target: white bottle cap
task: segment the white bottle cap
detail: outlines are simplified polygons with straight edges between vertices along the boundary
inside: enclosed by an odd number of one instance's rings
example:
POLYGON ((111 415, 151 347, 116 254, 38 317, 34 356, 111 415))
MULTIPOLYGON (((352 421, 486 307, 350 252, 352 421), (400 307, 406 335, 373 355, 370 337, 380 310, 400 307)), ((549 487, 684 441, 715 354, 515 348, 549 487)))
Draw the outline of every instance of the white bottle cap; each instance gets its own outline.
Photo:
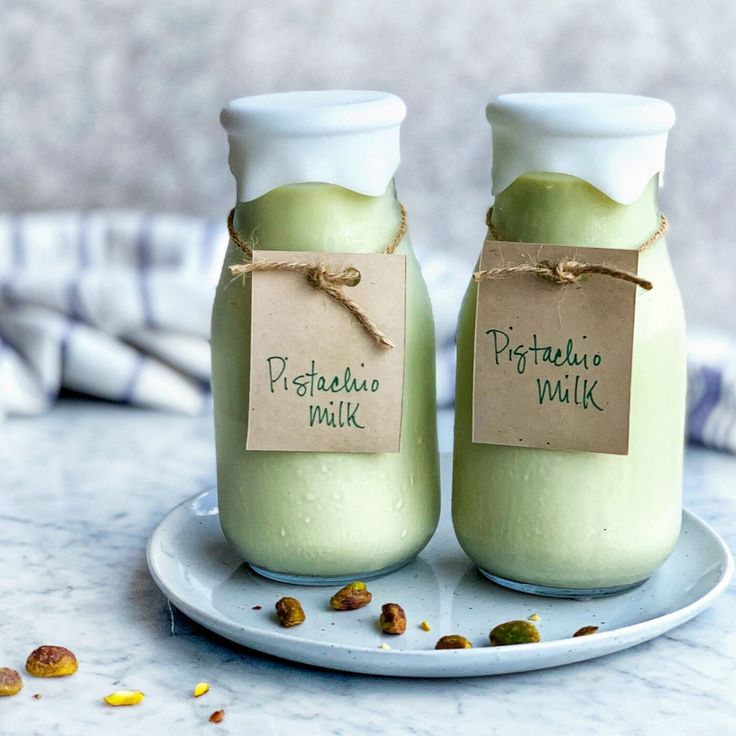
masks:
POLYGON ((280 186, 306 182, 322 182, 341 186, 362 194, 376 196, 384 194, 398 166, 400 159, 399 137, 400 125, 406 114, 405 104, 396 96, 385 92, 336 90, 281 93, 247 97, 231 101, 222 111, 221 121, 228 134, 230 146, 230 168, 237 182, 237 201, 250 201, 280 186))
POLYGON ((665 163, 665 152, 668 132, 675 120, 675 112, 671 105, 659 99, 630 95, 573 93, 503 94, 486 107, 486 115, 492 127, 493 147, 493 194, 497 195, 523 174, 536 171, 568 174, 585 180, 614 200, 629 205, 640 196, 653 176, 659 175, 660 186, 665 163))

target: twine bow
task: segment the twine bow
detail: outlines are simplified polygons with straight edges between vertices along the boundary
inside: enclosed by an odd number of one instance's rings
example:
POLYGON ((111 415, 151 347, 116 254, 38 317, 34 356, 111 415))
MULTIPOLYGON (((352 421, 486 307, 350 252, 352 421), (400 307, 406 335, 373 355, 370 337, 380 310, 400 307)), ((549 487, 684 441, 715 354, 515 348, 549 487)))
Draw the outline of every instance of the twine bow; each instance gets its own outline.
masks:
MULTIPOLYGON (((550 282, 561 285, 572 283, 578 285, 581 276, 588 274, 598 274, 625 281, 639 286, 646 290, 651 290, 653 286, 652 282, 642 278, 633 273, 601 264, 586 264, 573 260, 562 260, 556 262, 542 260, 535 264, 521 264, 513 266, 479 270, 472 275, 476 281, 517 273, 530 273, 550 282)), ((659 240, 667 231, 669 226, 667 218, 661 214, 659 226, 649 238, 637 247, 637 251, 642 252, 659 240)), ((492 207, 487 212, 486 222, 492 238, 498 241, 503 240, 492 222, 492 207)))
POLYGON ((515 266, 486 269, 475 272, 473 276, 476 281, 516 273, 531 273, 547 281, 560 285, 571 283, 578 284, 581 276, 585 274, 599 274, 636 284, 649 291, 654 287, 651 282, 627 271, 617 269, 600 264, 585 264, 572 260, 562 260, 556 263, 548 260, 542 260, 535 264, 522 264, 515 266))
MULTIPOLYGON (((381 348, 390 349, 394 347, 394 343, 383 333, 363 309, 344 291, 342 287, 354 287, 360 282, 361 274, 357 268, 349 266, 340 271, 331 271, 325 263, 289 262, 262 260, 251 260, 250 262, 232 265, 228 269, 236 277, 255 272, 285 271, 302 273, 310 286, 325 293, 353 315, 362 328, 370 335, 381 348)), ((230 238, 248 257, 253 258, 253 249, 250 243, 241 239, 234 226, 234 210, 230 210, 227 222, 230 238)), ((403 238, 407 229, 405 208, 401 206, 401 223, 393 240, 382 252, 386 254, 392 254, 403 238)))

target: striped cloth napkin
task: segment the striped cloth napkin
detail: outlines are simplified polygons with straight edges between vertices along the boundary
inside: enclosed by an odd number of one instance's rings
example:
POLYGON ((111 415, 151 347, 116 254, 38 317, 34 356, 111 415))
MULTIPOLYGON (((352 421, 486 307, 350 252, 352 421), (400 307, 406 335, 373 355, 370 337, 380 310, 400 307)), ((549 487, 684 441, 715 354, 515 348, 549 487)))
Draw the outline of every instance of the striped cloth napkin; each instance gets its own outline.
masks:
POLYGON ((688 339, 688 439, 692 442, 736 453, 736 342, 729 335, 711 330, 691 330, 688 339))
MULTIPOLYGON (((193 414, 209 406, 209 321, 212 300, 228 238, 224 220, 100 210, 89 212, 67 212, 0 215, 0 419, 8 414, 33 415, 48 409, 63 388, 111 400, 193 414)), ((736 341, 721 333, 692 330, 688 340, 688 440, 736 453, 736 341)), ((437 340, 437 405, 450 408, 454 401, 456 317, 468 280, 469 268, 459 268, 455 258, 443 250, 420 250, 418 254, 433 303, 437 340)))
MULTIPOLYGON (((195 414, 209 404, 209 323, 211 304, 228 239, 224 220, 100 210, 89 212, 56 212, 0 215, 0 418, 9 414, 32 415, 46 411, 63 388, 110 400, 195 414)), ((454 346, 456 316, 467 282, 464 269, 450 268, 447 256, 428 252, 423 267, 433 300, 439 344, 454 346)), ((437 352, 439 404, 452 405, 454 386, 454 347, 437 352)))
POLYGON ((189 413, 199 413, 209 402, 209 318, 213 293, 228 238, 222 221, 118 211, 92 211, 0 215, 0 418, 7 414, 34 415, 47 409, 63 387, 106 399, 189 413))

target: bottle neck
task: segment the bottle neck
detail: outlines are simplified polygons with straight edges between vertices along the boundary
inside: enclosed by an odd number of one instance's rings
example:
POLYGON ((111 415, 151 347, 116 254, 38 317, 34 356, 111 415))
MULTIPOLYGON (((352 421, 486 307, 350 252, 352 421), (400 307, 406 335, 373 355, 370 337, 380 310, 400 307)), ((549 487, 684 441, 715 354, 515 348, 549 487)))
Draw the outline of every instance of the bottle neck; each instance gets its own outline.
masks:
POLYGON ((401 214, 392 181, 383 195, 376 197, 367 196, 339 186, 323 183, 302 183, 282 186, 252 201, 238 203, 236 207, 235 227, 243 238, 256 238, 256 250, 324 251, 331 252, 378 253, 391 242, 400 225, 401 214))
POLYGON ((632 204, 624 205, 614 201, 584 180, 565 174, 533 172, 519 177, 496 197, 493 210, 493 225, 503 238, 512 241, 581 245, 616 248, 635 248, 652 234, 660 223, 657 197, 658 187, 657 176, 651 180, 640 197, 632 204))

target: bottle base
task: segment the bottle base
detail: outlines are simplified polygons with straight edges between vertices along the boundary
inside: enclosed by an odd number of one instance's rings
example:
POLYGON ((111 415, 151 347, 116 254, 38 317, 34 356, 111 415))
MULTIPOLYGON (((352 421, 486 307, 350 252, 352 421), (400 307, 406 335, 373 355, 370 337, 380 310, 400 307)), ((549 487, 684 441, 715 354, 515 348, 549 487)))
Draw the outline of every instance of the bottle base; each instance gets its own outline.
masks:
POLYGON ((335 576, 321 576, 299 575, 275 572, 249 563, 250 568, 255 572, 263 577, 277 582, 305 586, 331 586, 344 585, 357 580, 364 581, 386 575, 400 569, 414 560, 412 559, 373 572, 350 574, 335 576))
POLYGON ((503 587, 516 591, 529 594, 548 597, 561 598, 585 599, 600 598, 626 592, 643 584, 647 579, 624 585, 600 588, 562 588, 546 586, 516 581, 501 577, 478 567, 479 572, 486 578, 503 587))

